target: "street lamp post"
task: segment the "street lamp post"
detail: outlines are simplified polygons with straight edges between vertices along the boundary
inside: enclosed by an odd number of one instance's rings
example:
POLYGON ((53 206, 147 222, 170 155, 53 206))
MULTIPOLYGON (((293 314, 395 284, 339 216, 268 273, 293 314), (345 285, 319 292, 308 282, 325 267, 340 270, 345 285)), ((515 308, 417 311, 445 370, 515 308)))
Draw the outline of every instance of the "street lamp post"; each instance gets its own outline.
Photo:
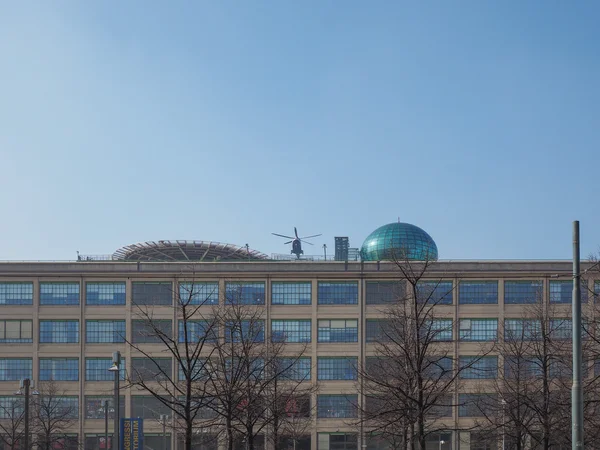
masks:
POLYGON ((119 396, 119 379, 120 371, 121 355, 119 351, 114 352, 112 357, 113 361, 112 366, 107 370, 114 373, 114 420, 113 443, 112 450, 119 450, 119 423, 120 419, 119 396))
POLYGON ((39 393, 34 389, 31 393, 29 389, 34 387, 34 383, 28 378, 26 378, 20 381, 20 389, 14 394, 19 395, 25 395, 24 412, 24 449, 29 450, 29 440, 30 436, 29 427, 29 408, 30 394, 35 395, 39 395, 39 393))
POLYGON ((105 429, 104 428, 105 436, 105 441, 104 448, 107 450, 109 449, 108 442, 108 430, 109 410, 109 401, 105 399, 104 404, 104 409, 105 429))
POLYGON ((439 445, 439 450, 442 450, 442 447, 445 443, 445 441, 441 439, 440 438, 439 445))

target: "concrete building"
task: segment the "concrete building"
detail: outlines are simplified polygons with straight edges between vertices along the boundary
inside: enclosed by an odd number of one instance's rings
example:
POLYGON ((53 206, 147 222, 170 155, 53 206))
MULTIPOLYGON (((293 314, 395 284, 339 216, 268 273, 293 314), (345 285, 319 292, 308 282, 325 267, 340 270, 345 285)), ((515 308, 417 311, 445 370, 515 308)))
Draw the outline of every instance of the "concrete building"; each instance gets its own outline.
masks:
MULTIPOLYGON (((319 390, 311 400, 316 406, 310 436, 299 449, 340 450, 377 449, 375 442, 361 442, 361 429, 348 423, 355 412, 346 401, 347 395, 358 399, 355 376, 347 361, 363 362, 373 351, 371 324, 382 317, 381 305, 390 301, 386 283, 399 279, 394 263, 383 261, 340 262, 336 261, 270 261, 262 254, 243 248, 211 243, 163 241, 127 247, 119 251, 109 260, 83 257, 74 262, 0 262, 0 403, 13 396, 20 378, 30 377, 38 383, 51 379, 58 381, 72 404, 77 405, 80 419, 72 430, 88 450, 102 449, 100 441, 104 428, 102 401, 112 396, 111 353, 117 350, 123 355, 125 369, 138 363, 139 356, 118 337, 121 332, 132 342, 136 325, 133 304, 152 304, 155 316, 171 322, 171 330, 177 330, 177 315, 174 307, 175 293, 185 282, 206 283, 214 294, 214 302, 223 303, 229 289, 242 287, 250 289, 255 307, 264 309, 266 339, 283 326, 296 335, 299 342, 307 342, 311 380, 319 383, 319 390)), ((452 320, 451 339, 456 356, 475 355, 482 343, 502 339, 502 324, 512 323, 515 327, 524 319, 525 309, 535 298, 553 303, 569 317, 572 267, 570 261, 438 261, 426 277, 443 281, 447 296, 438 306, 440 315, 452 320)), ((143 417, 146 448, 161 448, 161 427, 151 400, 142 393, 123 390, 121 417, 143 417)), ((481 448, 467 432, 449 433, 429 437, 431 449, 460 449, 481 448)), ((446 420, 450 429, 473 422, 467 410, 456 406, 446 420)), ((159 344, 147 343, 145 347, 150 354, 164 357, 159 344)), ((586 280, 589 290, 598 292, 600 283, 591 278, 586 280)), ((372 238, 364 243, 374 253, 376 247, 372 238)), ((469 383, 482 381, 465 379, 464 394, 469 392, 469 383)), ((169 437, 169 446, 175 445, 175 437, 169 437)), ((487 360, 498 367, 498 360, 487 360)))

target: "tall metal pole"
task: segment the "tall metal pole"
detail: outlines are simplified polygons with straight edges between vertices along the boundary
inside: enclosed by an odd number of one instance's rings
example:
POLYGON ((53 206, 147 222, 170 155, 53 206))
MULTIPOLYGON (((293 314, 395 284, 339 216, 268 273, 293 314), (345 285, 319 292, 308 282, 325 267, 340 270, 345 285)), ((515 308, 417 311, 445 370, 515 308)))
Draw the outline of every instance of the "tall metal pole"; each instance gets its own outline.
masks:
MULTIPOLYGON (((114 420, 113 443, 113 450, 119 450, 120 444, 119 436, 120 432, 119 427, 120 424, 119 391, 120 370, 117 370, 114 373, 114 420)), ((113 353, 113 363, 120 369, 121 355, 119 351, 113 353)))
POLYGON ((584 446, 583 439, 583 407, 582 376, 581 372, 582 366, 582 343, 581 339, 582 329, 581 315, 580 268, 580 251, 579 228, 579 221, 573 221, 573 278, 572 309, 573 331, 573 360, 572 401, 571 407, 572 411, 572 450, 583 450, 584 446))
POLYGON ((108 438, 108 432, 109 412, 109 401, 105 399, 104 404, 104 412, 105 418, 104 416, 105 422, 105 443, 104 448, 107 450, 109 449, 108 438))
POLYGON ((23 380, 25 394, 24 417, 24 450, 29 450, 29 406, 30 390, 30 386, 31 380, 27 378, 23 380))

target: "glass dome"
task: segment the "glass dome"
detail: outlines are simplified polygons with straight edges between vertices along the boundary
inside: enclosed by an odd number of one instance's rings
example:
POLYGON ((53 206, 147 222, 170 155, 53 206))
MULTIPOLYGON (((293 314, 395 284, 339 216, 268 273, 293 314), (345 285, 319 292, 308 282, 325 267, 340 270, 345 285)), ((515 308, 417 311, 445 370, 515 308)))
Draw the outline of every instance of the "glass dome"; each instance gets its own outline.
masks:
POLYGON ((395 258, 399 260, 412 260, 421 261, 438 259, 438 252, 437 247, 433 239, 422 229, 414 225, 406 223, 396 222, 379 227, 366 238, 361 249, 361 258, 366 261, 372 261, 391 260, 395 258))

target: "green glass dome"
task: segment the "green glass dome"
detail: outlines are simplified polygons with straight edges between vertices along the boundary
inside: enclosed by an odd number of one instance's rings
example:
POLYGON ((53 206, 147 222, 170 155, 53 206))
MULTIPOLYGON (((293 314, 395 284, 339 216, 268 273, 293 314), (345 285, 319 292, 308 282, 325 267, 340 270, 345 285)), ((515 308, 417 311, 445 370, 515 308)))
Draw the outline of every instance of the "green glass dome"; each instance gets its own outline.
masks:
POLYGON ((371 233, 365 240, 361 249, 361 258, 365 261, 372 261, 391 260, 395 259, 402 260, 430 261, 438 259, 438 252, 436 244, 429 234, 417 226, 407 223, 395 222, 380 227, 371 233))

